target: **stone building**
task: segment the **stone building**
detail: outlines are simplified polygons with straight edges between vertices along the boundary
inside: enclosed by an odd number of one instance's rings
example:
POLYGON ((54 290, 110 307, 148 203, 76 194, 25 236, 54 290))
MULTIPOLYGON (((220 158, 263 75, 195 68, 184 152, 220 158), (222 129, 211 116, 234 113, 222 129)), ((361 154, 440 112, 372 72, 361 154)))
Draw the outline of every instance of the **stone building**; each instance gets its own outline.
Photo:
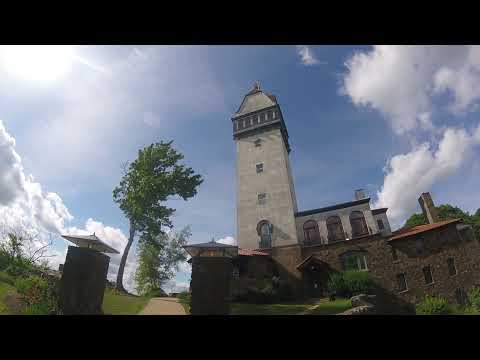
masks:
POLYGON ((290 147, 286 124, 276 97, 262 91, 257 82, 252 90, 245 96, 236 114, 232 117, 233 137, 236 144, 237 168, 237 242, 240 249, 234 276, 240 287, 275 276, 288 280, 299 297, 326 297, 326 283, 331 272, 352 269, 367 271, 380 289, 400 301, 409 304, 417 302, 427 294, 443 296, 451 301, 464 302, 466 292, 472 287, 480 283, 478 258, 480 254, 480 244, 474 238, 472 229, 459 219, 439 222, 435 207, 429 193, 422 194, 418 199, 429 224, 392 232, 387 215, 387 208, 371 209, 370 200, 361 189, 355 191, 355 200, 348 202, 306 211, 298 211, 289 159, 290 147))

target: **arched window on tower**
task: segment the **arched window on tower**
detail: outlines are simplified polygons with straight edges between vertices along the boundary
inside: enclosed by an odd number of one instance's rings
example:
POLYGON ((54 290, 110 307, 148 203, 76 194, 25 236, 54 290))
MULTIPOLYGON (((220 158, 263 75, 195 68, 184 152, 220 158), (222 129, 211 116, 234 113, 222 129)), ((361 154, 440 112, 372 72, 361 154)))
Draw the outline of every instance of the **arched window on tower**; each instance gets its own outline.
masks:
POLYGON ((303 227, 304 233, 304 243, 305 245, 309 245, 320 244, 321 243, 319 231, 317 222, 313 220, 309 220, 304 223, 303 227))
POLYGON ((260 248, 271 248, 272 246, 272 239, 273 225, 268 222, 268 221, 264 220, 260 222, 259 222, 257 226, 257 232, 260 238, 260 248))
POLYGON ((368 235, 368 229, 363 213, 360 211, 353 211, 350 215, 350 220, 352 231, 352 237, 356 237, 366 235, 368 235))
POLYGON ((326 220, 328 235, 328 242, 340 241, 345 239, 345 236, 343 228, 340 217, 338 216, 331 216, 326 220))

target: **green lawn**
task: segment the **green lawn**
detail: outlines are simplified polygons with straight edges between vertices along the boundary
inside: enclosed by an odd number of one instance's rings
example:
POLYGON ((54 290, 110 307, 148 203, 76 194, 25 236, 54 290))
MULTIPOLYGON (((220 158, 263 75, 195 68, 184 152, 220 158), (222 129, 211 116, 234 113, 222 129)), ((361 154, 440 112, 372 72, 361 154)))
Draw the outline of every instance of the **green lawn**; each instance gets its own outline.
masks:
POLYGON ((120 294, 112 290, 106 290, 104 297, 103 306, 103 310, 106 315, 134 315, 138 313, 145 307, 149 300, 149 298, 142 297, 138 297, 120 294))
POLYGON ((352 308, 350 299, 338 299, 334 301, 328 301, 323 303, 317 308, 308 313, 310 315, 332 315, 340 313, 352 308))
POLYGON ((7 306, 4 302, 4 299, 6 295, 10 292, 15 292, 16 290, 14 287, 6 283, 2 282, 0 282, 0 315, 8 315, 9 311, 7 306))
MULTIPOLYGON (((287 303, 283 304, 264 304, 260 305, 254 304, 247 304, 233 303, 231 315, 294 315, 303 313, 313 306, 310 304, 291 304, 287 303)), ((349 299, 339 299, 334 301, 321 303, 319 307, 312 311, 306 313, 309 315, 330 315, 340 313, 352 307, 349 299)))
POLYGON ((311 305, 299 304, 253 304, 233 303, 231 307, 231 315, 294 315, 302 312, 308 309, 311 305))

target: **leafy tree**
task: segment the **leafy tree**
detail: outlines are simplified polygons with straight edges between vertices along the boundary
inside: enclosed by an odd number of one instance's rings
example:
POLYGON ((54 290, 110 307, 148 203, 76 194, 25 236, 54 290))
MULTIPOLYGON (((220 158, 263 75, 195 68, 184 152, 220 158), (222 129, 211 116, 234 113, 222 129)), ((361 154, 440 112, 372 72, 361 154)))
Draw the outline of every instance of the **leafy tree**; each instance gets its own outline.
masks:
POLYGON ((139 150, 137 159, 124 169, 124 174, 119 185, 113 191, 113 198, 129 220, 129 238, 121 259, 117 276, 116 286, 117 290, 124 291, 123 282, 123 277, 126 260, 135 235, 139 234, 144 242, 154 238, 162 233, 162 227, 172 228, 172 224, 170 218, 176 209, 166 207, 165 202, 175 195, 185 200, 192 197, 197 193, 197 188, 203 181, 200 175, 195 175, 191 168, 179 163, 184 157, 171 146, 172 141, 152 144, 144 149, 139 150))
POLYGON ((146 232, 142 234, 138 244, 138 248, 139 264, 136 271, 135 278, 137 285, 137 291, 143 295, 157 291, 169 280, 174 276, 174 270, 178 270, 178 263, 186 260, 186 253, 183 248, 191 234, 190 229, 187 227, 177 233, 169 234, 163 232, 152 238, 150 233, 146 232))
MULTIPOLYGON (((475 234, 478 240, 480 238, 480 208, 476 211, 474 215, 470 215, 469 213, 464 211, 457 207, 449 204, 444 204, 437 207, 439 219, 442 220, 456 219, 458 218, 462 219, 467 224, 471 225, 475 234)), ((407 220, 403 228, 407 228, 424 224, 428 222, 425 216, 421 213, 415 213, 407 220)))

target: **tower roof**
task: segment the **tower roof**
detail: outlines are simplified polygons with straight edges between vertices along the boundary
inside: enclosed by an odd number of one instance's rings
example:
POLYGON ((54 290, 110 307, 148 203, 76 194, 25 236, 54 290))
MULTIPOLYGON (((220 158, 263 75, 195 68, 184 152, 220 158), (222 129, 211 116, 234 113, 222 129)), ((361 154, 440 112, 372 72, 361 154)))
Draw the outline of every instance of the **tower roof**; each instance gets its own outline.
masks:
POLYGON ((271 107, 277 104, 277 101, 275 96, 271 94, 265 93, 260 89, 260 85, 258 81, 256 81, 253 87, 245 96, 237 112, 233 117, 237 117, 266 108, 271 107))

